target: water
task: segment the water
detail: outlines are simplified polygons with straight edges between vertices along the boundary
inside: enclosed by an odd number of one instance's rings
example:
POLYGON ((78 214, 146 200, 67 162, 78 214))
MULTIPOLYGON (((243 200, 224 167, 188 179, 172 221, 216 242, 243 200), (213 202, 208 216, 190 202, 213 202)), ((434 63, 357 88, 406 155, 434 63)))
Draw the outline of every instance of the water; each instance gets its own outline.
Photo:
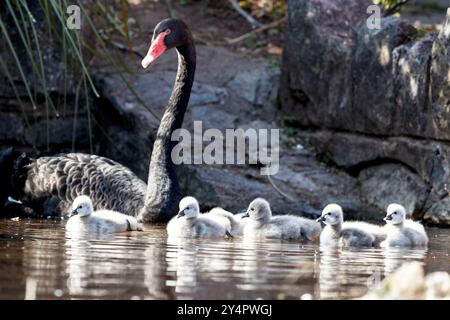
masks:
POLYGON ((398 250, 384 251, 380 249, 340 250, 322 250, 316 245, 302 245, 297 243, 265 242, 245 242, 241 239, 225 240, 185 240, 180 243, 168 243, 164 226, 146 226, 146 232, 140 233, 135 232, 105 237, 101 239, 67 239, 64 230, 64 222, 58 221, 23 220, 19 221, 0 220, 0 299, 22 299, 26 296, 31 299, 84 299, 89 298, 136 299, 299 299, 310 293, 314 298, 331 299, 358 297, 366 293, 368 286, 382 279, 406 261, 420 261, 425 267, 426 272, 439 271, 450 271, 450 229, 427 229, 431 241, 428 250, 398 250))

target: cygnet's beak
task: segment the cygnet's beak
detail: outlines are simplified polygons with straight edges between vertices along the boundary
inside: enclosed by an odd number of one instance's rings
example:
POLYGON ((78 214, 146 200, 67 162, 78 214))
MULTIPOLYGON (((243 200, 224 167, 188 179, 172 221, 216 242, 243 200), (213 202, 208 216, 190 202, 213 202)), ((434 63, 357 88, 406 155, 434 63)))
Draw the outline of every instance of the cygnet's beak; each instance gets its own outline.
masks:
POLYGON ((316 222, 322 222, 326 219, 324 218, 326 217, 322 216, 318 218, 317 217, 316 222))
POLYGON ((78 214, 77 210, 76 209, 72 211, 69 216, 70 217, 74 216, 78 214))
POLYGON ((249 217, 249 213, 247 211, 241 218, 241 219, 249 217))
POLYGON ((185 216, 185 214, 184 209, 182 210, 178 213, 177 218, 179 218, 185 216))
POLYGON ((388 221, 392 220, 392 217, 393 216, 389 215, 384 218, 383 219, 384 221, 388 221))

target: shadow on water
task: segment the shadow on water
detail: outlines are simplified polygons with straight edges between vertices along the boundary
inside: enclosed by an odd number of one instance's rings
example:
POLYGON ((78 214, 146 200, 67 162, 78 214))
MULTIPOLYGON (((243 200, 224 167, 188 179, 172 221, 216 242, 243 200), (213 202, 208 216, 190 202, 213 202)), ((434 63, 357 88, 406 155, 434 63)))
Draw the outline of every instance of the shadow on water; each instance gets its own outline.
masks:
POLYGON ((52 221, 24 220, 20 221, 0 220, 0 299, 22 299, 26 296, 41 299, 79 299, 90 298, 137 299, 300 299, 305 293, 323 299, 352 298, 365 294, 368 286, 378 282, 398 268, 404 261, 420 261, 428 272, 440 270, 449 271, 450 229, 428 229, 431 242, 428 250, 394 250, 370 249, 348 250, 274 241, 260 242, 256 241, 248 242, 241 239, 225 240, 187 240, 175 241, 167 239, 164 226, 147 226, 146 232, 121 234, 96 239, 78 238, 67 238, 64 229, 64 222, 52 221))

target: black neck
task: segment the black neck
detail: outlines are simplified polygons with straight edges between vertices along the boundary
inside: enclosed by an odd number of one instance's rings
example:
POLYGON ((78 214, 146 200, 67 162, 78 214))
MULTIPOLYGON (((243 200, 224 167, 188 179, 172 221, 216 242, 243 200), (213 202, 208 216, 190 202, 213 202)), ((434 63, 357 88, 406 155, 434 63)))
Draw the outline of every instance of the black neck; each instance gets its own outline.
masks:
POLYGON ((175 168, 171 158, 171 152, 175 143, 170 139, 174 130, 181 128, 190 97, 191 89, 193 84, 196 65, 196 56, 194 42, 190 39, 187 44, 177 47, 178 61, 178 69, 172 93, 158 129, 153 148, 149 169, 149 173, 147 191, 145 205, 139 216, 140 220, 146 222, 167 222, 173 215, 181 198, 175 168))

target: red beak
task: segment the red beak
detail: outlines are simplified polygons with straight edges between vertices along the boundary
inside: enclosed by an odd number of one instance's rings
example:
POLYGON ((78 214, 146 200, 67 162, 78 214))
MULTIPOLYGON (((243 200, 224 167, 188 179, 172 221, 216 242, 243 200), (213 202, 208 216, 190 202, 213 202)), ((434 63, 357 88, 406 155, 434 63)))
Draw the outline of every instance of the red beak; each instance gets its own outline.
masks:
POLYGON ((152 41, 151 45, 147 54, 144 58, 141 63, 143 68, 145 69, 146 68, 153 62, 162 54, 166 51, 167 48, 164 43, 164 39, 167 34, 166 32, 162 32, 152 41))

